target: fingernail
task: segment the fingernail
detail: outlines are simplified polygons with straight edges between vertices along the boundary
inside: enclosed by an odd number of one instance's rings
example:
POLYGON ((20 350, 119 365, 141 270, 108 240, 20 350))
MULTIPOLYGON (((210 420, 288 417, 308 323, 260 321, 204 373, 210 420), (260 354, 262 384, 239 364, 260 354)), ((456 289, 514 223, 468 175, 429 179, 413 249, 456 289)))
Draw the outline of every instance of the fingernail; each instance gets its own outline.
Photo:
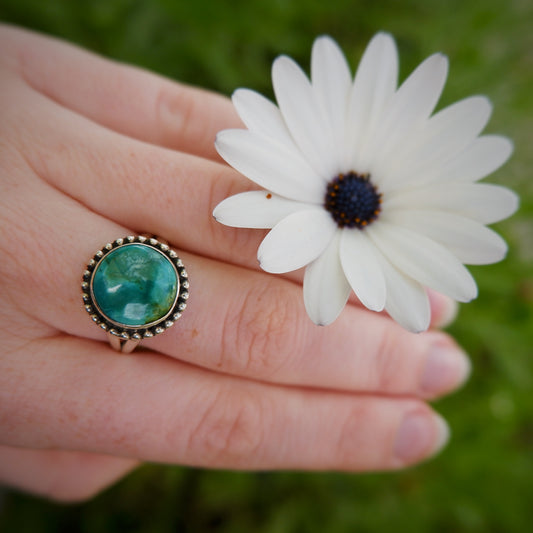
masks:
POLYGON ((405 417, 398 430, 394 447, 394 455, 403 464, 409 464, 436 455, 447 444, 450 434, 448 425, 442 417, 436 413, 422 412, 411 412, 405 417))
POLYGON ((458 348, 441 344, 435 344, 430 349, 421 378, 420 385, 421 391, 424 396, 434 396, 457 388, 467 380, 471 371, 471 366, 470 361, 466 354, 458 348))

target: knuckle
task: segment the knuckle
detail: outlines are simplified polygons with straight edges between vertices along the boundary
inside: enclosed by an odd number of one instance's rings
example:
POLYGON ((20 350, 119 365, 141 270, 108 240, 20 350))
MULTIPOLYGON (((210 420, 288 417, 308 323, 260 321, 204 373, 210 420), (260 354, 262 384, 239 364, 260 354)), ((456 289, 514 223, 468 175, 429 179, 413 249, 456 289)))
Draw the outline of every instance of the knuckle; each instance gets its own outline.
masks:
POLYGON ((193 103, 191 99, 187 99, 185 93, 176 90, 175 86, 171 87, 165 83, 159 86, 156 93, 155 100, 157 129, 163 141, 172 138, 179 139, 186 133, 187 129, 193 109, 193 103), (170 120, 172 116, 173 120, 170 120))
MULTIPOLYGON (((254 257, 258 244, 264 233, 256 230, 227 226, 221 223, 217 222, 215 218, 211 216, 211 223, 209 226, 210 236, 209 234, 210 241, 214 244, 216 252, 221 256, 230 260, 235 260, 232 255, 234 250, 242 251, 242 257, 254 257)), ((214 208, 222 201, 227 198, 251 189, 251 187, 235 177, 234 171, 222 166, 221 169, 213 170, 214 174, 214 179, 210 180, 208 187, 208 200, 209 212, 212 213, 214 208)))
POLYGON ((208 406, 196 427, 191 433, 188 444, 189 453, 193 454, 195 458, 201 458, 202 464, 221 464, 236 465, 249 463, 249 457, 257 451, 263 440, 263 406, 260 400, 255 395, 239 390, 226 389, 219 392, 208 406))
POLYGON ((400 337, 387 332, 383 332, 378 343, 376 357, 375 356, 376 366, 375 370, 376 374, 375 380, 378 390, 384 392, 394 392, 396 393, 407 392, 411 384, 410 379, 412 372, 407 368, 412 359, 411 354, 406 352, 405 346, 400 337), (409 383, 405 381, 408 378, 409 383))
POLYGON ((378 410, 372 402, 366 401, 350 409, 342 425, 336 445, 335 455, 337 464, 336 465, 348 470, 370 470, 383 467, 388 464, 390 452, 388 448, 389 442, 392 438, 392 429, 390 439, 379 433, 381 424, 378 410))
POLYGON ((351 409, 347 415, 341 427, 338 439, 336 444, 335 455, 339 463, 347 468, 354 467, 359 463, 364 452, 361 448, 360 444, 363 420, 369 414, 360 406, 351 409))
POLYGON ((299 340, 300 333, 296 317, 300 315, 296 307, 299 300, 288 298, 286 288, 277 280, 263 280, 263 282, 254 284, 244 292, 241 300, 228 312, 224 326, 222 353, 222 365, 233 371, 261 377, 270 377, 279 372, 295 354, 301 344, 299 340))
POLYGON ((192 131, 193 128, 198 128, 198 121, 192 119, 197 115, 200 102, 198 98, 193 93, 182 86, 174 83, 160 83, 156 89, 155 102, 156 131, 159 137, 160 141, 163 145, 178 145, 183 144, 192 136, 197 137, 196 132, 192 131))

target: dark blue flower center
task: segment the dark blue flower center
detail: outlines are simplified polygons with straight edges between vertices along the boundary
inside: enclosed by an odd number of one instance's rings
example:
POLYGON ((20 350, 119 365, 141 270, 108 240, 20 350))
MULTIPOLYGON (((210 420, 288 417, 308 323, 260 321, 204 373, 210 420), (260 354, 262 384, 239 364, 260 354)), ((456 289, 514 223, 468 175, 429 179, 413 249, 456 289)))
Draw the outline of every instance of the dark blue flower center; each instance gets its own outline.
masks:
POLYGON ((340 228, 346 227, 362 229, 377 218, 381 210, 381 195, 376 188, 371 182, 369 174, 361 175, 354 172, 350 172, 345 174, 340 174, 336 177, 328 184, 325 199, 325 207, 330 213, 340 228))

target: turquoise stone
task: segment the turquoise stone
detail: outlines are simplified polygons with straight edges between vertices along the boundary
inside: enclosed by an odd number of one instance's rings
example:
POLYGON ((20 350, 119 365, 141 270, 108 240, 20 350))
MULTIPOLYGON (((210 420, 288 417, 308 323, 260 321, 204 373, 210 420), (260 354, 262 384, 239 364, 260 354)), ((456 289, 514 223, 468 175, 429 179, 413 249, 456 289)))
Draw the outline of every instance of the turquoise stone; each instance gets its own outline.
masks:
POLYGON ((177 273, 169 258, 150 246, 139 244, 128 244, 110 251, 99 263, 94 273, 92 287, 93 298, 98 307, 105 316, 117 324, 132 327, 146 326, 163 318, 169 313, 175 302, 179 284, 177 273))

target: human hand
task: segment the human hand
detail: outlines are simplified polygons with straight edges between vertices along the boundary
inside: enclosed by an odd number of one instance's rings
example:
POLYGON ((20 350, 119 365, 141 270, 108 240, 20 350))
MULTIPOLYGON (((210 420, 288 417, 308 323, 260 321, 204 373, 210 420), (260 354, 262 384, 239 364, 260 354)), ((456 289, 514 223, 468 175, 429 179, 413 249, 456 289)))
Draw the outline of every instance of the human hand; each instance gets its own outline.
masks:
MULTIPOLYGON (((0 33, 1 103, 0 287, 3 345, 0 370, 0 478, 10 484, 58 499, 75 500, 89 497, 143 461, 242 469, 291 469, 355 471, 396 469, 419 462, 441 448, 447 437, 446 425, 425 402, 457 387, 468 376, 468 360, 449 336, 434 330, 420 335, 409 334, 384 315, 368 312, 352 301, 334 324, 323 329, 310 323, 301 301, 300 276, 274 277, 259 271, 253 257, 264 232, 229 229, 214 222, 211 209, 225 197, 250 187, 247 181, 219 160, 212 145, 216 131, 240 124, 230 103, 221 96, 174 83, 132 67, 116 64, 57 41, 17 29, 2 26, 0 33), (143 344, 146 349, 127 356, 113 351, 82 308, 79 286, 86 263, 102 245, 123 236, 147 232, 167 239, 183 258, 191 279, 191 300, 177 326, 143 344)), ((442 324, 451 311, 451 302, 432 293, 433 325, 442 324)))

